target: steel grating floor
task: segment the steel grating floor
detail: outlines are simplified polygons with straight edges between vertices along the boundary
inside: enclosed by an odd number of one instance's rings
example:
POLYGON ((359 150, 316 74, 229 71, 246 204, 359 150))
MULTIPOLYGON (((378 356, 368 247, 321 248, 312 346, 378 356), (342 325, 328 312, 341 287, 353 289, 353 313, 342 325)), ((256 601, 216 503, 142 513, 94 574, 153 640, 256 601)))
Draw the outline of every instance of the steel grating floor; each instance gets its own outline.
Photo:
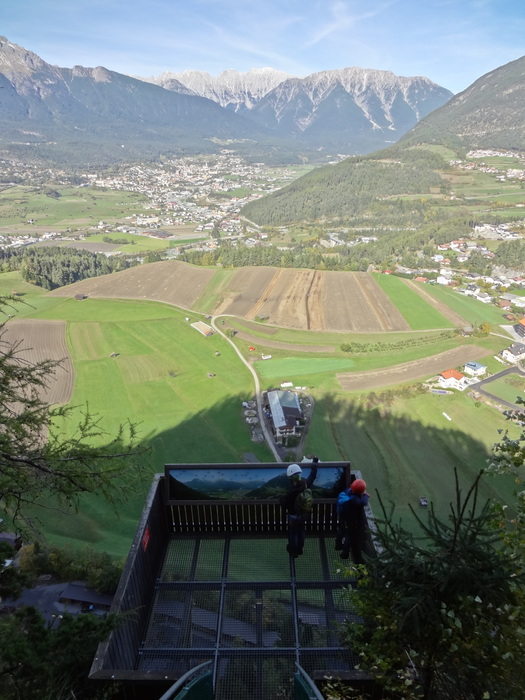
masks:
POLYGON ((139 652, 137 670, 153 672, 184 673, 204 661, 213 661, 217 700, 264 699, 285 699, 290 697, 294 667, 296 660, 309 673, 347 671, 355 665, 351 653, 342 647, 338 633, 340 624, 346 620, 356 620, 346 589, 350 582, 343 575, 339 558, 334 549, 335 538, 311 535, 307 538, 304 555, 294 560, 286 552, 287 537, 263 537, 207 534, 200 536, 178 536, 169 542, 157 583, 146 633, 139 652))

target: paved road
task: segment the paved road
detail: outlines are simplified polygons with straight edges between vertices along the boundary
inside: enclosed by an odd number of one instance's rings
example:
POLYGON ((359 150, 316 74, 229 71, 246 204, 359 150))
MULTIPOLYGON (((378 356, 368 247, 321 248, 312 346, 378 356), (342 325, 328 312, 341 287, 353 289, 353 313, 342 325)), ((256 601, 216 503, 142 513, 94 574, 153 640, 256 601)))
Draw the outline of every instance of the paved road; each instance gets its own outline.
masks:
MULTIPOLYGON (((259 379, 257 374, 249 362, 244 357, 233 341, 216 325, 216 321, 221 315, 211 317, 211 325, 215 332, 221 335, 233 348, 241 360, 249 370, 254 378, 255 392, 259 422, 266 441, 275 458, 275 462, 282 462, 281 458, 272 436, 268 431, 263 411, 259 379)), ((229 316, 224 315, 225 319, 229 316)))
POLYGON ((489 384, 496 379, 503 377, 509 374, 515 373, 525 377, 525 372, 517 366, 511 366, 497 373, 486 379, 480 381, 479 383, 472 385, 473 389, 493 400, 512 409, 520 408, 514 403, 512 403, 492 394, 484 389, 484 384, 489 384))

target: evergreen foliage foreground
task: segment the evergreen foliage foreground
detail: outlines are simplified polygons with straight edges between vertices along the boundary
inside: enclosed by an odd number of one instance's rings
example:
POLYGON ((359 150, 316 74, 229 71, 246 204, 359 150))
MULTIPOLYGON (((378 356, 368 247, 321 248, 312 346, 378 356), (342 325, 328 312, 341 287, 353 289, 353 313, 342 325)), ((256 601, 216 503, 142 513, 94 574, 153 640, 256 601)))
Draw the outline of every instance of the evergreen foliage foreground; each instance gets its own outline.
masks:
MULTIPOLYGON (((413 700, 442 700, 453 698, 464 700, 520 699, 525 678, 522 661, 525 644, 524 574, 520 537, 508 539, 502 536, 504 510, 495 508, 489 502, 479 505, 478 490, 482 471, 467 493, 462 495, 456 472, 456 502, 451 504, 447 521, 439 519, 431 506, 424 518, 411 509, 420 528, 415 536, 394 519, 394 510, 388 513, 380 498, 384 518, 378 521, 377 541, 379 554, 358 571, 358 587, 350 592, 364 623, 348 625, 346 631, 348 644, 360 657, 360 667, 371 675, 380 688, 373 697, 413 700)), ((345 688, 342 694, 331 697, 364 697, 345 688)))

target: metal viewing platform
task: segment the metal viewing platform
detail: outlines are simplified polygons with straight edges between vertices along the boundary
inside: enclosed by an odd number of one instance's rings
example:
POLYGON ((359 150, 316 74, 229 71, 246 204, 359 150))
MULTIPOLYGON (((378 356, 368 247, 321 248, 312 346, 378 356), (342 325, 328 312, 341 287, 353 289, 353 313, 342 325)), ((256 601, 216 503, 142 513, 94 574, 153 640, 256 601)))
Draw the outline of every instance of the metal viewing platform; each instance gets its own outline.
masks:
POLYGON ((341 559, 334 548, 337 525, 336 495, 352 477, 349 463, 332 462, 320 464, 313 511, 302 556, 295 559, 287 554, 287 520, 275 497, 286 488, 285 465, 276 463, 251 465, 166 465, 165 474, 155 476, 121 579, 112 610, 124 614, 123 623, 99 649, 90 674, 91 679, 116 679, 129 686, 125 697, 135 698, 156 697, 195 667, 208 661, 215 700, 293 698, 293 674, 298 664, 313 680, 327 675, 344 676, 354 668, 355 658, 340 640, 340 623, 356 620, 347 588, 353 583, 343 576, 341 559))

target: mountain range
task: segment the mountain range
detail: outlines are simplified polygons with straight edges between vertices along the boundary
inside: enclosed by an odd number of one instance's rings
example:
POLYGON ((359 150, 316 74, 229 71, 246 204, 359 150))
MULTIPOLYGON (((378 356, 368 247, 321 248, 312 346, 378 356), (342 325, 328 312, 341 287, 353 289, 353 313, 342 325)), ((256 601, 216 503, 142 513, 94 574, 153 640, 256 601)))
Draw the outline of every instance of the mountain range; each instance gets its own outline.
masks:
POLYGON ((423 77, 399 77, 390 72, 353 67, 315 73, 304 78, 297 78, 269 68, 258 69, 243 73, 232 70, 223 72, 216 78, 204 72, 165 73, 149 80, 170 90, 203 96, 254 121, 257 125, 273 131, 285 138, 292 138, 315 149, 336 153, 354 154, 370 152, 396 141, 423 117, 444 104, 452 97, 452 93, 423 77))
POLYGON ((292 221, 350 219, 359 216, 370 222, 370 207, 386 207, 386 202, 400 196, 417 195, 424 197, 447 186, 447 179, 439 174, 447 170, 449 163, 445 156, 446 148, 464 158, 469 149, 488 148, 525 151, 525 56, 483 76, 471 86, 425 117, 393 146, 316 169, 277 192, 247 205, 242 214, 257 224, 283 225, 292 221))
POLYGON ((328 159, 336 154, 366 153, 397 140, 423 116, 448 100, 453 94, 424 78, 399 78, 388 72, 349 68, 338 71, 327 71, 304 78, 288 77, 282 73, 265 69, 244 74, 228 71, 215 81, 201 73, 163 74, 162 79, 141 80, 100 67, 62 68, 48 64, 35 54, 0 37, 0 154, 51 163, 92 165, 176 155, 215 152, 225 147, 266 162, 292 162, 307 159, 328 159))

